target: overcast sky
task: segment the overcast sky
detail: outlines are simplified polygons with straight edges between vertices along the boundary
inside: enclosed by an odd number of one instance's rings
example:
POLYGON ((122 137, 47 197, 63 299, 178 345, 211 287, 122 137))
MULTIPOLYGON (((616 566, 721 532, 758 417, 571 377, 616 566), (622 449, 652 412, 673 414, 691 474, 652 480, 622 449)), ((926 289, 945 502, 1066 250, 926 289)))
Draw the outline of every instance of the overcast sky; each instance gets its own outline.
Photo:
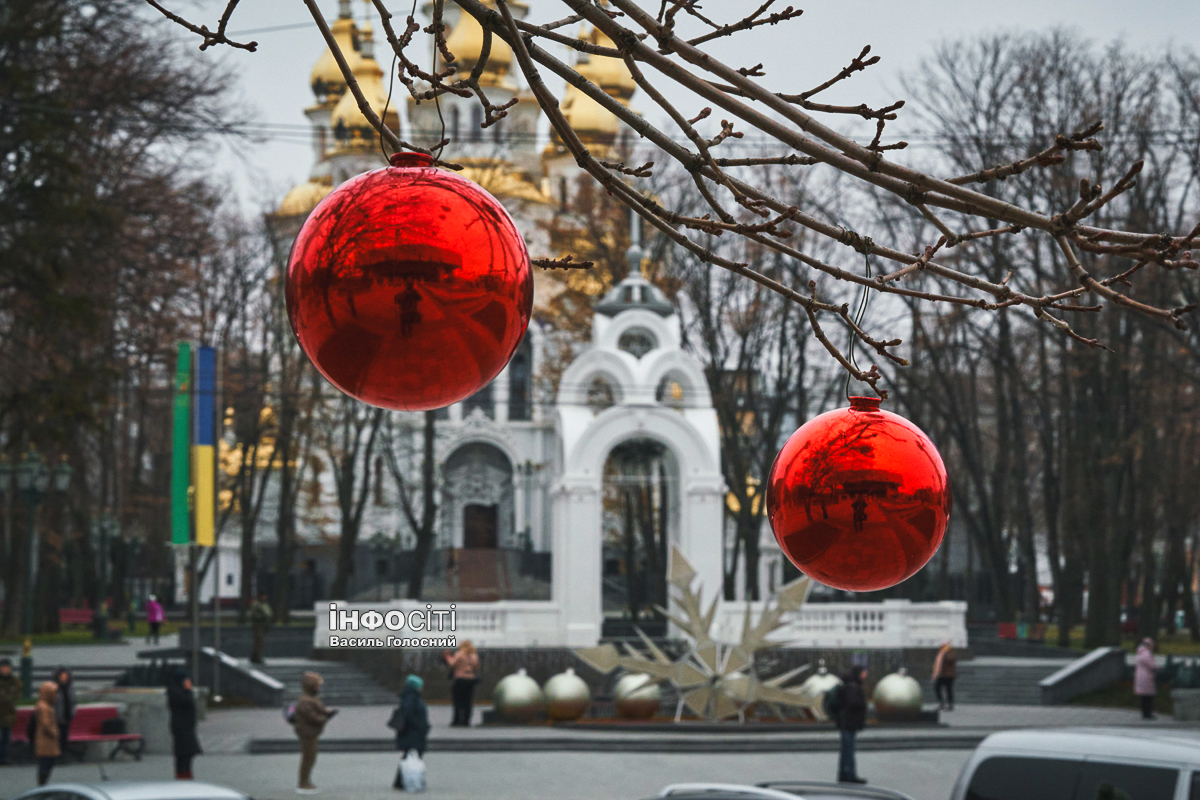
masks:
MULTIPOLYGON (((1057 26, 1070 28, 1091 39, 1106 43, 1121 37, 1134 49, 1195 48, 1200 39, 1200 0, 916 0, 881 2, 866 0, 790 0, 805 11, 801 18, 778 26, 769 26, 710 44, 711 52, 733 66, 765 65, 767 86, 780 91, 800 92, 836 74, 867 43, 883 60, 829 97, 831 101, 882 105, 901 98, 900 75, 916 69, 939 41, 1005 31, 1045 30, 1057 26)), ((237 73, 241 99, 269 134, 263 143, 222 152, 212 171, 233 186, 247 212, 277 202, 290 186, 307 178, 312 160, 303 108, 314 102, 308 83, 310 70, 323 51, 323 42, 302 3, 277 0, 243 0, 230 26, 231 33, 308 22, 304 27, 242 35, 260 42, 256 54, 225 48, 206 51, 206 57, 219 58, 237 73)), ((761 0, 709 0, 704 11, 722 21, 733 21, 761 4, 761 0)), ((193 6, 169 4, 213 28, 227 0, 201 0, 193 6)), ((570 11, 558 0, 529 0, 531 22, 565 17, 570 11)), ((663 116, 635 94, 633 106, 656 123, 663 116)), ((399 17, 406 13, 408 2, 391 2, 388 7, 399 17)), ((320 0, 329 18, 336 15, 337 0, 320 0)), ((684 111, 700 109, 675 93, 669 98, 683 101, 684 111)), ((659 0, 641 0, 644 7, 657 9, 659 0)), ((354 11, 361 19, 365 5, 355 0, 354 11)), ((777 0, 777 6, 786 7, 788 0, 777 0)))

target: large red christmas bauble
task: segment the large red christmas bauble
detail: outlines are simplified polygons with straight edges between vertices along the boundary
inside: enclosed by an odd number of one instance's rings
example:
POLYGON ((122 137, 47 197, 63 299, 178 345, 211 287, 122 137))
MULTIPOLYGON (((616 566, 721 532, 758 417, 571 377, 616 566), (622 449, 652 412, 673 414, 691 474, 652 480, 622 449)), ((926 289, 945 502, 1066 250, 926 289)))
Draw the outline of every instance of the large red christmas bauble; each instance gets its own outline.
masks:
POLYGON ((507 211, 479 185, 433 166, 429 156, 403 152, 392 157, 393 166, 364 173, 338 186, 309 215, 292 247, 286 279, 286 302, 292 329, 305 353, 326 378, 345 393, 378 407, 413 411, 440 408, 466 398, 488 384, 506 365, 527 331, 534 293, 529 257, 523 240, 507 211))
POLYGON ((943 540, 951 507, 951 493, 945 467, 936 447, 918 427, 896 414, 879 409, 879 398, 853 397, 849 408, 827 412, 805 423, 790 437, 774 461, 768 484, 767 511, 775 536, 784 553, 803 573, 828 586, 850 591, 869 591, 887 588, 907 579, 928 562, 943 540))

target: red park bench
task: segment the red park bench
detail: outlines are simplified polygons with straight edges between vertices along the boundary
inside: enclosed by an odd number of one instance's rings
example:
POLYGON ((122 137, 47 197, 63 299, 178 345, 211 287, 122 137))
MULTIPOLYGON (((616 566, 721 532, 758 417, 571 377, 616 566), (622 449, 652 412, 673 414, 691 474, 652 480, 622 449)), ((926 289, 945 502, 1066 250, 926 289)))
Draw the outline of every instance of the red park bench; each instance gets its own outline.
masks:
MULTIPOLYGON (((124 733, 105 733, 103 729, 105 720, 120 719, 117 706, 109 704, 86 704, 77 706, 75 715, 70 726, 68 744, 82 744, 81 750, 90 742, 111 742, 115 744, 108 758, 113 761, 119 752, 126 752, 139 762, 145 746, 144 737, 140 734, 124 733)), ((26 733, 29 718, 33 711, 33 707, 20 707, 17 712, 17 719, 12 732, 13 742, 27 743, 26 733)), ((77 750, 75 754, 82 759, 82 753, 77 750)))
POLYGON ((61 625, 79 625, 90 626, 94 618, 94 610, 85 608, 60 608, 58 611, 59 620, 61 625))
POLYGON ((997 623, 997 638, 1008 640, 1024 640, 1034 642, 1044 642, 1046 625, 1042 623, 997 623))

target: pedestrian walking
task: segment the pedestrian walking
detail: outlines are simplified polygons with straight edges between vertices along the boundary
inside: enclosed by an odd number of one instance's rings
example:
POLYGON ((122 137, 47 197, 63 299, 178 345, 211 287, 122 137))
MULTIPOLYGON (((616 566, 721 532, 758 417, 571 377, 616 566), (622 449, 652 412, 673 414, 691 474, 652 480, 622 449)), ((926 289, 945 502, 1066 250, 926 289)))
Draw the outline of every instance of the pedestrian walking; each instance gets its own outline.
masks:
POLYGON ((1134 691, 1140 700, 1143 719, 1154 719, 1153 708, 1156 692, 1156 665, 1153 653, 1155 642, 1147 637, 1142 640, 1137 649, 1136 654, 1134 682, 1134 691))
POLYGON ((42 683, 39 689, 39 697, 32 716, 27 731, 37 762, 37 786, 44 786, 48 781, 52 770, 58 758, 62 753, 56 709, 56 700, 58 692, 58 685, 50 680, 42 683))
POLYGON ((935 658, 933 669, 934 686, 940 709, 945 710, 953 710, 954 704, 953 686, 957 673, 957 653, 950 641, 946 641, 939 650, 935 658))
POLYGON ((203 752, 200 746, 197 735, 197 711, 192 682, 184 670, 180 669, 174 672, 167 687, 166 694, 169 712, 175 764, 175 778, 179 780, 193 780, 192 763, 195 756, 203 752))
POLYGON ((449 669, 452 686, 453 711, 452 726, 470 726, 473 712, 473 694, 478 681, 479 658, 475 648, 470 640, 464 640, 455 652, 446 651, 443 655, 449 669))
POLYGON ((149 631, 146 640, 149 644, 153 639, 153 644, 158 645, 160 641, 160 633, 162 624, 165 620, 165 612, 163 607, 154 594, 150 594, 147 598, 146 605, 146 612, 149 631))
POLYGON ((76 711, 76 699, 71 672, 63 666, 55 672, 57 687, 55 706, 60 744, 60 755, 65 754, 68 748, 70 726, 76 711))
POLYGON ((835 715, 835 721, 840 733, 840 746, 838 766, 838 782, 864 784, 866 780, 858 776, 856 765, 856 735, 865 725, 867 706, 864 684, 867 673, 866 667, 855 665, 842 678, 843 683, 838 689, 835 697, 836 701, 830 709, 835 715))
MULTIPOLYGON (((418 758, 422 758, 427 748, 428 736, 430 724, 427 706, 421 694, 425 683, 421 677, 411 674, 406 677, 404 686, 400 695, 398 708, 394 710, 388 724, 395 732, 396 748, 399 752, 402 764, 414 751, 418 758)), ((402 768, 398 765, 393 787, 400 790, 405 790, 405 782, 402 768)))
POLYGON ((253 636, 253 646, 250 661, 255 664, 264 664, 264 657, 265 639, 268 631, 273 621, 273 612, 267 601, 266 593, 259 595, 259 599, 252 603, 249 613, 253 636))
POLYGON ((11 660, 7 658, 0 658, 0 765, 8 764, 12 738, 12 729, 16 722, 16 707, 21 698, 23 686, 21 680, 13 673, 11 660))
POLYGON ((318 697, 323 678, 316 672, 305 672, 301 679, 302 696, 296 704, 291 721, 301 746, 301 756, 297 794, 315 794, 318 788, 311 782, 311 773, 317 759, 319 737, 329 719, 337 713, 337 709, 327 708, 318 697))

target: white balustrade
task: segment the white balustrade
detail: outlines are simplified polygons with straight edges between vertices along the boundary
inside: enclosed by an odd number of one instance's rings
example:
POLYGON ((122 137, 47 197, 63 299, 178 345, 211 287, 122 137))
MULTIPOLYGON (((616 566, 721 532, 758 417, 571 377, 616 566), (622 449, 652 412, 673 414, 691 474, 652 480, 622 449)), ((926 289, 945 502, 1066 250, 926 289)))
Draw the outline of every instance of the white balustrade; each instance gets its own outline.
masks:
MULTIPOLYGON (((887 600, 880 603, 807 603, 799 611, 786 613, 783 618, 784 626, 770 637, 781 646, 820 649, 862 648, 867 649, 934 648, 949 640, 955 647, 966 647, 966 602, 946 601, 930 603, 915 603, 905 600, 887 600)), ((747 601, 731 601, 721 604, 714 622, 714 637, 722 641, 735 642, 740 639, 747 601)), ((763 602, 751 603, 751 626, 756 623, 763 609, 763 602)))
MULTIPOLYGON (((888 600, 881 603, 807 603, 801 610, 784 614, 784 626, 770 638, 781 646, 818 649, 878 649, 935 648, 948 640, 956 647, 966 647, 966 602, 956 601, 915 603, 905 600, 888 600)), ((330 631, 328 602, 317 602, 314 648, 328 648, 330 635, 357 638, 417 637, 469 639, 479 647, 568 646, 568 624, 558 603, 542 601, 500 601, 489 603, 454 603, 454 630, 450 630, 450 616, 443 616, 443 629, 430 631, 392 630, 385 628, 330 631)), ((747 601, 726 601, 720 605, 712 628, 715 639, 733 644, 740 639, 747 601)), ((398 610, 407 617, 412 611, 449 610, 450 604, 403 600, 377 603, 337 603, 339 610, 357 610, 360 617, 372 609, 382 615, 398 610)), ((751 602, 750 625, 756 624, 763 609, 763 602, 751 602)))

